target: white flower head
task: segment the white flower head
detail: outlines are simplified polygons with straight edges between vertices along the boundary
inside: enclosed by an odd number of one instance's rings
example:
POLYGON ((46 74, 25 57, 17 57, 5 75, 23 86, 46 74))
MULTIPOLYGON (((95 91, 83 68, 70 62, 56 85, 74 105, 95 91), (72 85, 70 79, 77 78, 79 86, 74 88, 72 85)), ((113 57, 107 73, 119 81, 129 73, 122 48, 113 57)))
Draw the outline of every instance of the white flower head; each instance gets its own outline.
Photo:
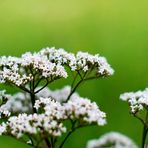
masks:
POLYGON ((121 148, 138 148, 136 144, 129 138, 126 136, 117 132, 111 132, 107 133, 102 136, 98 139, 96 139, 88 141, 87 146, 87 148, 99 148, 106 147, 121 148))
POLYGON ((78 52, 76 56, 77 63, 77 67, 78 71, 79 69, 84 71, 85 72, 89 71, 90 69, 94 70, 93 69, 96 71, 96 75, 99 76, 106 76, 113 75, 114 71, 108 63, 105 57, 102 57, 98 55, 100 54, 93 55, 86 52, 80 52, 82 51, 78 52))
POLYGON ((66 112, 68 117, 72 119, 79 119, 88 124, 90 124, 94 123, 100 125, 98 126, 102 126, 106 124, 106 114, 99 109, 99 108, 95 102, 91 102, 90 100, 86 98, 82 98, 78 96, 75 96, 66 103, 64 105, 66 112))
POLYGON ((127 101, 129 103, 131 110, 132 113, 135 113, 141 110, 146 106, 148 106, 148 90, 147 88, 143 91, 131 92, 122 94, 120 95, 120 99, 124 101, 127 101))

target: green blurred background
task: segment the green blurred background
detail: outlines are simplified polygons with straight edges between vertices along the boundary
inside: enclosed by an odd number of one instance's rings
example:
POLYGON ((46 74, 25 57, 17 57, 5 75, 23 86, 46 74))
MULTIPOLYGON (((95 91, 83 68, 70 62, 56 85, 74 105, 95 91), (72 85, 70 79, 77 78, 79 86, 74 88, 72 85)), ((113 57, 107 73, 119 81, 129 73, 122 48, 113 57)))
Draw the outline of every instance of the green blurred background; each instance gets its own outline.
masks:
MULTIPOLYGON (((148 0, 88 0, 10 0, 0 0, 0 55, 19 55, 24 52, 29 51, 37 51, 42 48, 49 46, 62 47, 69 51, 74 52, 79 51, 77 50, 87 51, 91 53, 99 53, 106 57, 115 70, 115 75, 111 77, 95 81, 87 82, 78 90, 81 96, 86 96, 97 102, 102 110, 106 112, 108 124, 103 127, 90 127, 76 131, 70 138, 64 148, 80 148, 85 147, 87 141, 93 138, 97 138, 102 134, 111 131, 118 131, 131 137, 136 143, 140 145, 141 139, 141 133, 142 127, 139 121, 129 115, 129 109, 127 104, 119 100, 119 95, 124 92, 129 91, 135 91, 139 89, 144 89, 148 84, 148 79, 147 75, 148 71, 148 22, 148 0)), ((0 137, 0 147, 5 148, 27 148, 27 146, 7 137, 0 137)), ((63 83, 59 82, 52 86, 53 88, 58 87, 62 87, 63 83)), ((64 81, 65 85, 68 81, 64 81)), ((2 85, 0 89, 4 89, 2 85)))

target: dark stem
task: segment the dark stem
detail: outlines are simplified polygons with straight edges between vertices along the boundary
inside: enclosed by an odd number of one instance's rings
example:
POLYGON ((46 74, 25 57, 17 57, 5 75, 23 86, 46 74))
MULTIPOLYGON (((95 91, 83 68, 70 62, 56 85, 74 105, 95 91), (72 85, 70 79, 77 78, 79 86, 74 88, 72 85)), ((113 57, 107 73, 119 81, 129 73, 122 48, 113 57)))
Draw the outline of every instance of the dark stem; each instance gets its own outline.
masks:
POLYGON ((46 146, 47 144, 48 148, 53 148, 50 143, 48 139, 49 138, 45 138, 46 146))
POLYGON ((142 148, 146 147, 145 146, 145 143, 147 135, 148 130, 147 126, 148 118, 148 111, 147 111, 145 119, 145 122, 143 123, 145 123, 143 128, 142 141, 142 148))
POLYGON ((89 126, 94 126, 96 124, 88 125, 90 124, 82 125, 75 126, 76 122, 75 120, 73 123, 72 121, 72 128, 71 129, 66 136, 60 145, 59 148, 62 148, 65 143, 67 140, 75 130, 89 126))
POLYGON ((35 85, 35 88, 38 86, 43 79, 43 77, 41 77, 35 85))
POLYGON ((55 145, 53 137, 51 137, 51 147, 54 148, 54 144, 55 145))
POLYGON ((30 136, 28 136, 31 142, 31 145, 34 146, 34 141, 32 137, 30 136))
POLYGON ((36 98, 35 93, 35 75, 33 78, 32 84, 30 81, 30 91, 31 93, 30 94, 32 106, 33 113, 37 113, 37 111, 34 107, 35 102, 36 98))
POLYGON ((59 147, 59 148, 63 148, 62 147, 65 143, 66 141, 69 137, 74 131, 73 129, 72 131, 68 132, 68 133, 64 139, 59 147))
POLYGON ((77 73, 80 77, 81 79, 74 87, 73 89, 73 87, 75 80, 76 82, 77 74, 75 78, 74 77, 74 82, 72 84, 71 91, 67 98, 65 102, 67 102, 70 98, 72 95, 80 85, 84 80, 85 82, 85 77, 87 73, 86 71, 83 76, 81 74, 78 70, 77 73))
POLYGON ((71 85, 71 87, 72 89, 74 85, 78 75, 78 73, 76 73, 76 76, 75 74, 74 79, 71 85))
POLYGON ((30 94, 32 106, 33 113, 37 113, 36 109, 34 108, 35 100, 35 94, 33 93, 30 94))
POLYGON ((46 87, 48 86, 49 82, 47 81, 45 85, 41 88, 35 92, 35 94, 38 93, 46 87))
POLYGON ((135 113, 132 115, 135 117, 139 120, 140 120, 140 121, 144 126, 146 124, 144 120, 135 113))
POLYGON ((66 102, 69 100, 72 95, 76 90, 83 81, 83 79, 81 79, 71 91, 66 100, 66 102))
POLYGON ((62 147, 65 143, 69 137, 75 130, 76 128, 75 127, 75 123, 77 122, 73 122, 72 125, 71 129, 66 136, 60 145, 59 148, 63 148, 62 147))
POLYGON ((144 148, 145 147, 145 143, 148 130, 146 126, 144 125, 143 129, 142 140, 142 148, 144 148))

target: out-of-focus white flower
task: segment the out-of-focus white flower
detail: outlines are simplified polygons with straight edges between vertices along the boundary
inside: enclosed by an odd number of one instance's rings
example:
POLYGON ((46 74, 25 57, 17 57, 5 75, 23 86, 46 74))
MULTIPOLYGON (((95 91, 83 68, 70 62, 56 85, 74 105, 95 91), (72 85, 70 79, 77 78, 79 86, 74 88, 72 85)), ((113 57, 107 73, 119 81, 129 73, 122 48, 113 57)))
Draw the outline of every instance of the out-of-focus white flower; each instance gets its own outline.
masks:
POLYGON ((29 113, 31 110, 32 105, 31 104, 31 100, 29 94, 25 93, 18 92, 20 93, 17 93, 13 95, 10 97, 9 98, 7 102, 0 107, 3 109, 11 111, 9 112, 18 113, 29 113))
MULTIPOLYGON (((37 92, 37 95, 40 99, 40 97, 47 98, 51 97, 53 99, 57 101, 62 103, 62 102, 66 101, 71 91, 71 87, 67 85, 67 86, 62 87, 64 88, 53 90, 51 90, 47 87, 39 92, 38 94, 37 92)), ((74 94, 70 97, 73 98, 77 96, 80 96, 76 93, 72 93, 74 94)), ((41 88, 36 88, 39 89, 41 88)))
POLYGON ((120 95, 120 99, 124 101, 127 101, 129 103, 131 110, 132 113, 136 113, 136 112, 141 110, 146 106, 148 106, 148 88, 147 88, 143 91, 131 92, 122 94, 120 95))
POLYGON ((102 136, 98 139, 96 139, 88 141, 87 146, 87 148, 108 148, 106 147, 111 148, 138 148, 138 147, 131 139, 124 135, 117 132, 111 132, 107 133, 102 136))

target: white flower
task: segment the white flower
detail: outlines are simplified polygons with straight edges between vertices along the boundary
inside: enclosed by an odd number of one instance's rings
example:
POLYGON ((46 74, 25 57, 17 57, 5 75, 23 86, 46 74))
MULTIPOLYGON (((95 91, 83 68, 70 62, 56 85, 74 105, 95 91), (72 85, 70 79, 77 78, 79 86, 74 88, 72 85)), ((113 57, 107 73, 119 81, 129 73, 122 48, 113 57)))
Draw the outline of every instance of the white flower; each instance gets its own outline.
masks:
POLYGON ((25 73, 21 73, 21 67, 20 69, 21 62, 21 58, 13 57, 9 57, 11 56, 7 57, 3 56, 0 59, 0 68, 1 66, 0 75, 0 83, 2 83, 9 82, 14 84, 18 86, 26 84, 28 81, 32 80, 32 76, 30 75, 26 75, 25 73))
POLYGON ((66 132, 66 127, 63 126, 63 123, 59 122, 58 120, 52 119, 51 118, 51 117, 45 114, 34 114, 30 115, 24 114, 20 114, 17 116, 13 116, 8 119, 7 126, 12 135, 18 137, 16 138, 20 138, 26 134, 26 133, 32 135, 34 134, 35 135, 38 133, 42 134, 43 132, 43 131, 52 136, 61 136, 62 133, 66 132))
POLYGON ((0 107, 3 109, 11 111, 9 112, 18 113, 22 113, 27 112, 29 113, 31 109, 31 107, 32 107, 30 98, 29 94, 25 93, 22 93, 20 92, 15 94, 10 97, 9 98, 7 102, 0 107))
POLYGON ((99 57, 98 60, 99 63, 98 72, 99 73, 102 75, 113 75, 114 73, 114 71, 108 63, 105 57, 99 57))
POLYGON ((75 55, 71 53, 66 52, 64 49, 60 48, 61 49, 56 49, 54 47, 50 48, 45 48, 40 51, 41 55, 46 55, 50 62, 57 63, 63 65, 68 65, 71 69, 72 71, 81 70, 85 72, 86 72, 93 68, 93 69, 97 68, 96 74, 100 76, 106 76, 111 75, 115 72, 114 71, 111 67, 107 62, 107 60, 103 57, 99 56, 98 54, 94 55, 92 55, 86 52, 79 52, 75 55))
MULTIPOLYGON (((0 134, 12 135, 18 138, 29 136, 37 136, 37 139, 60 136, 65 133, 67 129, 65 125, 65 120, 70 120, 74 124, 72 128, 77 128, 82 126, 86 126, 90 124, 95 124, 102 126, 106 124, 106 114, 100 110, 98 106, 95 102, 91 102, 89 99, 80 97, 76 92, 73 92, 81 81, 89 79, 94 78, 112 75, 114 71, 113 70, 105 58, 98 55, 92 55, 88 53, 80 52, 76 54, 70 53, 62 49, 49 48, 45 48, 38 52, 33 52, 35 53, 28 52, 19 57, 8 57, 4 56, 0 57, 0 83, 6 83, 10 85, 16 86, 24 91, 24 93, 18 93, 11 96, 6 95, 4 91, 0 91, 0 118, 1 116, 0 134), (47 87, 49 83, 60 78, 67 78, 67 67, 69 68, 68 70, 72 71, 74 75, 78 76, 79 78, 76 77, 75 82, 73 87, 67 86, 61 89, 51 90, 47 87), (39 87, 41 83, 44 86, 39 87), (1 123, 4 119, 5 123, 1 123), (78 79, 81 78, 80 82, 76 83, 80 80, 78 79)), ((142 99, 141 97, 140 102, 145 102, 143 97, 142 99)), ((135 99, 130 102, 134 104, 135 99)))
POLYGON ((146 106, 148 106, 148 90, 147 88, 143 91, 131 92, 122 94, 120 95, 120 99, 124 101, 127 101, 129 103, 131 110, 132 113, 136 113, 136 112, 141 110, 146 106))
POLYGON ((98 139, 96 139, 88 141, 87 146, 87 148, 101 148, 106 147, 121 148, 138 148, 134 142, 129 138, 124 135, 117 132, 111 132, 106 134, 105 134, 98 139))
POLYGON ((62 65, 68 65, 71 69, 73 72, 76 68, 76 59, 74 54, 73 53, 69 53, 65 51, 65 50, 61 48, 59 49, 55 49, 55 47, 50 48, 46 47, 48 48, 45 48, 40 51, 41 55, 46 55, 51 62, 56 63, 62 65))
POLYGON ((84 71, 85 72, 86 72, 91 69, 92 70, 97 69, 96 72, 96 76, 106 76, 113 75, 114 71, 108 63, 106 59, 104 58, 106 57, 102 57, 97 54, 96 55, 92 55, 86 52, 80 52, 82 51, 78 52, 76 56, 77 63, 77 67, 78 71, 79 69, 84 71))
POLYGON ((39 54, 40 53, 32 53, 28 52, 24 54, 19 58, 15 57, 8 57, 2 56, 0 59, 0 83, 10 83, 14 84, 18 86, 26 85, 29 82, 33 80, 33 76, 37 74, 39 74, 39 77, 50 78, 52 77, 53 79, 60 78, 67 78, 67 73, 64 67, 59 63, 54 63, 50 61, 47 57, 47 56, 39 54))
POLYGON ((0 135, 1 135, 7 132, 6 126, 7 128, 7 126, 3 121, 0 126, 0 135))
POLYGON ((23 136, 23 134, 27 133, 30 134, 36 134, 37 132, 37 131, 36 127, 32 126, 31 123, 32 119, 32 115, 28 115, 24 113, 25 114, 20 114, 17 116, 13 116, 8 119, 8 121, 7 125, 10 129, 12 135, 17 136, 15 137, 19 138, 23 136))
MULTIPOLYGON (((50 97, 55 100, 59 102, 63 102, 66 101, 67 98, 70 93, 71 89, 71 87, 69 86, 65 86, 61 89, 51 90, 48 88, 47 87, 38 93, 37 94, 38 97, 49 98, 50 97)), ((75 92, 71 97, 76 94, 75 92)), ((37 89, 39 89, 38 87, 37 89)))
POLYGON ((53 116, 59 119, 64 119, 68 118, 80 120, 84 120, 82 121, 88 124, 95 123, 99 125, 103 125, 106 124, 106 114, 100 110, 96 103, 95 102, 91 102, 89 99, 80 97, 77 93, 75 93, 71 96, 69 101, 66 103, 62 103, 62 102, 66 100, 71 90, 69 86, 67 86, 61 89, 53 91, 52 91, 46 88, 45 92, 43 92, 41 91, 38 95, 38 97, 40 97, 35 103, 35 107, 37 110, 42 107, 44 108, 45 112, 45 114, 50 115, 51 117, 53 116), (43 98, 45 97, 52 97, 50 98, 43 98), (54 100, 50 99, 53 98, 54 100), (62 104, 60 104, 61 101, 62 104))
POLYGON ((54 100, 53 100, 50 98, 39 98, 39 100, 36 100, 34 107, 38 110, 41 108, 44 109, 44 114, 48 116, 52 119, 62 120, 66 119, 65 110, 65 108, 59 103, 61 102, 58 102, 54 100))
POLYGON ((47 57, 38 53, 33 53, 33 54, 29 52, 26 52, 28 53, 22 55, 22 64, 21 62, 22 66, 28 67, 26 66, 31 66, 31 68, 36 70, 37 72, 38 70, 42 72, 42 76, 46 78, 49 77, 54 76, 58 77, 62 77, 66 78, 67 77, 67 73, 62 65, 50 62, 47 57))
POLYGON ((84 122, 88 124, 95 123, 101 126, 105 125, 106 123, 106 114, 100 110, 96 103, 95 102, 91 102, 90 100, 86 98, 82 98, 78 96, 75 96, 66 103, 64 103, 64 106, 68 117, 72 119, 76 119, 81 120, 84 122))
POLYGON ((6 90, 1 90, 0 93, 0 100, 2 104, 4 100, 5 101, 6 101, 10 99, 11 97, 11 95, 10 94, 6 94, 6 90))

